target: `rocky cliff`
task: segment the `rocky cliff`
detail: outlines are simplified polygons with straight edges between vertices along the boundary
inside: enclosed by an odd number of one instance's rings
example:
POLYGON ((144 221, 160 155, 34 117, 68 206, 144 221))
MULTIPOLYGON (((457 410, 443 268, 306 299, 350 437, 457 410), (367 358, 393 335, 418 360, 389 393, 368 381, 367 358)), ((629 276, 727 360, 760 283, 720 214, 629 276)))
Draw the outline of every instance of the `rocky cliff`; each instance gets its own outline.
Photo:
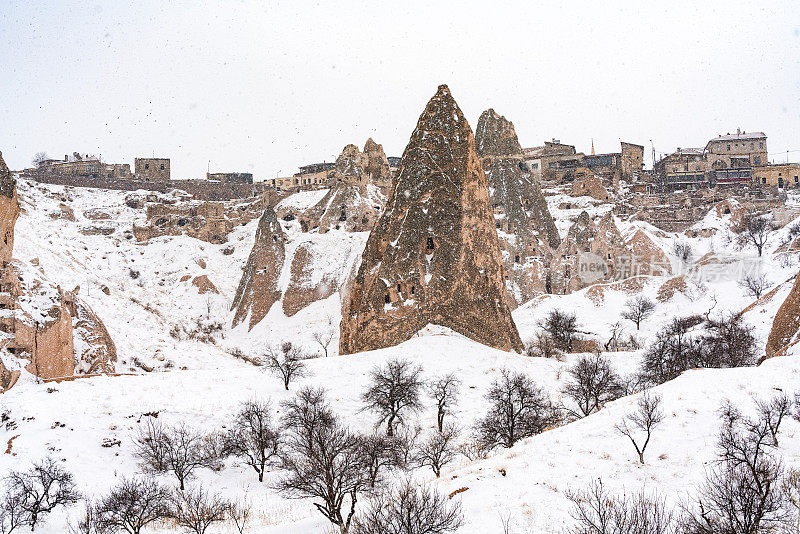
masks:
POLYGON ((249 316, 249 328, 251 328, 264 318, 273 304, 280 299, 281 293, 278 288, 278 283, 285 257, 285 235, 278 221, 274 209, 267 207, 258 223, 254 246, 249 257, 236 292, 231 309, 235 310, 233 322, 234 327, 249 316))
POLYGON ((442 325, 482 343, 505 350, 522 350, 522 343, 506 302, 505 275, 485 175, 475 149, 475 141, 471 128, 447 87, 442 85, 428 103, 404 152, 385 210, 368 239, 341 322, 340 353, 345 354, 395 345, 409 338, 428 324, 442 325))
POLYGON ((773 322, 766 346, 766 357, 770 358, 774 356, 781 355, 787 347, 797 341, 797 335, 800 330, 800 276, 797 276, 789 294, 778 310, 773 322))

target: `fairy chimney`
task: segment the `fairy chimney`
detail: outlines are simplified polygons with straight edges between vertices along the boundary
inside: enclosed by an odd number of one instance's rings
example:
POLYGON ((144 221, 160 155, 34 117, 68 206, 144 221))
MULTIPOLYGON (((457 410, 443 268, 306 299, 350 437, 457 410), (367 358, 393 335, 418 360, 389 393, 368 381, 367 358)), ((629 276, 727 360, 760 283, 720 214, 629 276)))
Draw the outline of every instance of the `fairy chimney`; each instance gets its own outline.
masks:
POLYGON ((340 341, 340 355, 392 346, 408 339, 429 323, 444 326, 481 343, 504 350, 522 351, 522 344, 506 301, 503 265, 485 175, 477 155, 472 130, 446 85, 441 85, 424 110, 405 150, 385 210, 369 237, 343 313, 340 341))
POLYGON ((285 253, 284 245, 285 235, 272 208, 267 206, 259 222, 255 238, 255 243, 243 272, 242 277, 236 292, 231 309, 235 310, 233 324, 235 326, 249 317, 249 330, 264 318, 274 303, 280 299, 281 293, 278 287, 278 282, 284 261, 285 253))

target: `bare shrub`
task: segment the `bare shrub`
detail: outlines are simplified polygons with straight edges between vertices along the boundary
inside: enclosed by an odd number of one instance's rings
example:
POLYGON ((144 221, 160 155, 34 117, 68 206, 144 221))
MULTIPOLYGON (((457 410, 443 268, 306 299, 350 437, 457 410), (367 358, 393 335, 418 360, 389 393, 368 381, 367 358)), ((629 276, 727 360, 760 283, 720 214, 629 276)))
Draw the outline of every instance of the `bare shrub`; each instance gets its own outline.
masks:
POLYGON ((758 275, 750 274, 738 281, 738 285, 744 290, 746 294, 751 296, 757 299, 771 286, 771 282, 766 277, 766 275, 762 274, 758 275))
POLYGON ((599 354, 595 354, 581 359, 568 369, 568 381, 563 390, 564 394, 575 402, 577 409, 567 406, 566 409, 569 414, 576 418, 584 417, 600 409, 603 404, 619 397, 622 393, 622 388, 620 384, 620 379, 607 358, 599 354))
POLYGON ((495 380, 485 396, 490 405, 488 414, 476 423, 475 432, 477 440, 486 448, 490 449, 497 446, 510 447, 518 440, 540 433, 560 422, 560 414, 544 391, 523 374, 511 372, 503 369, 499 378, 495 380))
POLYGON ((427 391, 430 397, 436 402, 437 408, 437 426, 439 431, 442 432, 445 414, 449 413, 453 407, 457 404, 459 390, 461 382, 452 372, 445 375, 435 378, 428 382, 427 387, 427 391))
POLYGON ((263 482, 266 466, 272 460, 278 458, 278 450, 280 442, 280 430, 272 424, 270 403, 251 400, 243 403, 234 418, 223 440, 223 449, 225 453, 234 455, 244 464, 253 468, 257 473, 259 482, 263 482))
POLYGON ((204 534, 212 524, 222 522, 227 518, 230 508, 230 504, 220 496, 209 492, 201 486, 184 491, 176 492, 173 499, 173 519, 178 525, 195 534, 204 534))
POLYGON ((422 441, 414 454, 415 464, 425 467, 430 467, 437 478, 440 476, 443 467, 457 458, 457 451, 455 443, 458 436, 458 430, 454 425, 448 424, 442 431, 436 432, 431 432, 427 438, 422 441))
MULTIPOLYGON (((98 524, 97 517, 95 510, 95 505, 89 501, 85 501, 83 513, 79 517, 77 522, 74 525, 70 519, 68 526, 70 534, 101 534, 105 532, 98 524)), ((0 512, 0 533, 6 534, 9 531, 5 529, 2 523, 2 512, 0 512)))
POLYGON ((287 473, 286 477, 278 483, 277 489, 290 498, 312 498, 316 509, 344 534, 349 531, 359 495, 370 487, 369 472, 365 464, 363 450, 363 440, 343 425, 331 412, 322 390, 307 388, 298 393, 297 399, 284 404, 286 410, 284 421, 288 431, 283 456, 284 467, 287 473))
POLYGON ((130 534, 139 534, 143 528, 154 522, 171 516, 170 504, 171 500, 171 492, 152 478, 137 478, 127 479, 123 478, 112 490, 95 505, 95 518, 100 531, 105 532, 115 532, 121 530, 130 534))
POLYGON ((290 383, 294 379, 302 377, 308 374, 301 349, 288 341, 284 341, 278 349, 269 347, 265 356, 265 367, 270 371, 281 379, 286 391, 288 391, 290 383))
POLYGON ((353 527, 353 534, 445 534, 454 532, 464 523, 460 503, 450 501, 448 497, 427 486, 420 486, 406 480, 397 487, 376 496, 367 508, 355 521, 353 527))
POLYGON ((396 425, 403 423, 405 413, 419 411, 422 407, 420 396, 420 392, 424 384, 421 379, 422 368, 406 360, 395 359, 390 361, 383 367, 375 367, 370 371, 371 383, 361 397, 365 404, 364 410, 369 410, 377 412, 380 418, 377 424, 387 423, 387 435, 393 437, 396 425))
POLYGON ((30 526, 32 531, 40 524, 47 515, 57 508, 73 504, 79 500, 79 495, 74 484, 72 474, 60 466, 50 456, 36 463, 26 471, 12 471, 2 479, 7 489, 3 504, 4 522, 18 526, 30 526))
POLYGON ((780 426, 786 416, 790 415, 792 407, 792 402, 788 396, 784 394, 780 394, 768 401, 758 399, 755 401, 758 417, 767 430, 772 439, 773 446, 778 447, 778 434, 780 426))
POLYGON ((629 439, 635 448, 639 459, 640 463, 644 464, 644 453, 650 441, 653 431, 663 420, 664 416, 660 407, 662 399, 660 395, 645 391, 637 402, 637 410, 625 416, 621 422, 615 425, 615 429, 621 434, 629 439), (644 434, 643 440, 637 439, 637 434, 644 434))
POLYGON ((632 321, 636 325, 636 329, 639 330, 641 322, 654 313, 656 309, 656 305, 655 302, 648 298, 642 295, 630 299, 626 302, 625 307, 621 315, 624 319, 632 321))
POLYGON ((167 426, 150 419, 145 427, 140 429, 135 438, 136 449, 135 453, 145 471, 151 473, 172 472, 178 480, 181 492, 185 489, 185 481, 192 477, 197 468, 218 468, 220 454, 219 445, 214 436, 202 434, 182 423, 175 426, 167 426))
POLYGON ((228 511, 228 516, 239 534, 244 534, 250 522, 252 512, 249 500, 246 493, 240 500, 229 502, 228 511))
POLYGON ((577 333, 577 322, 575 314, 554 309, 543 320, 540 325, 549 335, 555 343, 557 349, 567 352, 571 351, 573 342, 577 333))
POLYGON ((592 482, 586 490, 567 491, 567 496, 573 505, 570 514, 576 523, 567 531, 572 534, 679 534, 679 527, 672 510, 668 508, 664 500, 656 494, 650 495, 643 492, 632 495, 611 495, 604 487, 601 479, 592 482))

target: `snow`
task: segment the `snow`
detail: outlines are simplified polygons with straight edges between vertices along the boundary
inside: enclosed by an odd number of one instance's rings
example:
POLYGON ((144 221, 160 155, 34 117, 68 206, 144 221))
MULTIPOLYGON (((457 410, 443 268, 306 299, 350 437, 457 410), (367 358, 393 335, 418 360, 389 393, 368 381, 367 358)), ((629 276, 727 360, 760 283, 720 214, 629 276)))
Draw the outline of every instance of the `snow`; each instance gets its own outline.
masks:
MULTIPOLYGON (((324 385, 333 407, 352 428, 371 433, 375 418, 363 410, 360 395, 368 383, 370 370, 392 358, 406 358, 423 367, 426 378, 454 371, 464 384, 453 418, 463 430, 462 440, 487 407, 483 395, 502 369, 524 372, 559 401, 567 367, 583 355, 568 355, 565 360, 533 358, 488 348, 440 326, 428 325, 416 337, 394 347, 347 356, 318 357, 308 361, 309 375, 298 380, 287 394, 278 379, 230 355, 234 349, 258 356, 268 344, 289 339, 318 355, 312 334, 329 320, 337 326, 342 306, 338 292, 286 318, 278 302, 251 332, 244 323, 232 329, 230 305, 254 240, 257 219, 235 229, 221 246, 182 236, 157 238, 144 245, 126 237, 134 222, 142 222, 145 212, 125 206, 125 192, 45 186, 21 180, 18 187, 24 211, 17 224, 14 257, 24 270, 32 271, 35 257, 50 282, 69 290, 80 284, 80 295, 105 323, 120 353, 117 367, 125 376, 84 378, 42 386, 26 374, 0 401, 18 425, 13 429, 0 428, 0 441, 14 438, 10 454, 0 455, 0 474, 24 467, 48 452, 73 473, 80 490, 90 497, 100 496, 122 476, 138 471, 132 452, 132 435, 150 411, 167 423, 183 421, 206 431, 222 430, 241 401, 270 398, 277 418, 280 403, 304 385, 324 385), (223 329, 214 344, 169 335, 174 326, 190 329, 198 323, 219 322, 223 329), (112 214, 115 232, 109 236, 80 234, 80 227, 95 224, 82 214, 93 208, 112 214), (206 274, 221 293, 200 295, 185 277, 206 274), (77 222, 48 216, 60 212, 61 201, 73 208, 77 222), (121 446, 102 447, 105 438, 120 439, 121 446), (136 360, 156 369, 145 373, 136 360)), ((800 390, 800 354, 774 358, 752 368, 693 370, 655 389, 663 398, 666 421, 655 433, 645 455, 647 463, 641 466, 630 443, 613 431, 614 424, 635 407, 638 396, 628 396, 607 404, 598 413, 523 441, 484 460, 460 459, 445 468, 437 481, 429 471, 417 470, 413 476, 449 494, 459 489, 466 520, 458 534, 502 532, 500 516, 509 514, 513 532, 558 533, 569 523, 569 502, 564 493, 600 477, 611 491, 656 489, 671 503, 683 502, 703 478, 705 467, 714 460, 720 402, 729 400, 749 412, 754 398, 800 390)), ((798 268, 797 253, 774 253, 788 230, 777 231, 760 260, 753 249, 738 250, 729 238, 727 221, 708 216, 699 225, 718 229, 712 237, 693 237, 660 231, 641 222, 617 222, 624 237, 643 230, 689 278, 689 289, 660 304, 639 330, 619 316, 630 293, 608 283, 599 301, 586 289, 567 295, 543 295, 516 308, 512 314, 523 341, 533 338, 543 317, 554 308, 575 312, 581 330, 604 342, 612 324, 622 322, 626 332, 646 345, 668 320, 693 313, 740 313, 764 346, 775 313, 789 291, 798 268), (743 269, 760 268, 776 289, 775 294, 756 303, 736 283, 743 269), (695 253, 691 263, 683 266, 671 251, 676 239, 690 243, 695 253), (726 261, 722 265, 698 266, 692 262, 712 251, 726 261)), ((221 471, 199 470, 197 479, 225 496, 240 497, 246 490, 257 512, 252 531, 269 534, 325 531, 328 525, 308 499, 288 500, 271 488, 281 471, 270 471, 264 484, 259 484, 253 471, 229 460, 221 471)), ((304 282, 310 287, 329 279, 341 284, 358 264, 368 233, 301 233, 297 224, 282 223, 287 234, 287 258, 300 246, 312 248, 314 261, 304 282)), ((583 209, 596 218, 609 212, 611 206, 567 197, 574 208, 558 209, 565 199, 560 193, 546 196, 562 236, 583 209)), ((785 420, 781 451, 786 467, 800 467, 800 422, 785 420)), ((620 373, 627 374, 638 368, 640 350, 606 354, 620 373)), ((426 398, 423 411, 408 421, 432 430, 437 420, 430 399, 426 398)), ((55 512, 37 533, 66 532, 67 513, 55 512)), ((317 203, 325 193, 292 195, 283 201, 299 208, 317 203)), ((644 277, 641 293, 653 299, 668 277, 644 277)), ((285 290, 290 274, 287 261, 279 287, 285 290)), ((148 532, 171 532, 168 528, 153 527, 148 532)), ((337 332, 330 348, 339 345, 337 332)), ((76 517, 80 505, 69 510, 76 517)), ((231 532, 222 527, 209 532, 231 532)))

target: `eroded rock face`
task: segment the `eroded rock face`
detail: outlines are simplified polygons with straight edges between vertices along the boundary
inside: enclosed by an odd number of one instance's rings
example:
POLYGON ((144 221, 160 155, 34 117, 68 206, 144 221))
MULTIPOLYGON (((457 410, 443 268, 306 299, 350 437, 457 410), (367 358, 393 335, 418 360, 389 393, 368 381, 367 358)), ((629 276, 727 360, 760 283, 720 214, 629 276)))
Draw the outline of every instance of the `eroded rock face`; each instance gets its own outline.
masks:
POLYGON ((409 338, 429 323, 445 326, 482 343, 504 350, 522 350, 522 344, 506 301, 504 271, 484 172, 475 150, 475 141, 468 123, 446 86, 442 84, 424 110, 405 150, 384 212, 368 239, 341 322, 340 355, 395 345, 409 338))
POLYGON ((292 316, 305 307, 314 302, 328 297, 338 290, 338 279, 325 272, 319 280, 315 280, 314 263, 315 256, 313 243, 307 242, 299 245, 296 250, 290 268, 291 275, 289 284, 283 296, 283 308, 285 315, 292 316))
POLYGON ((769 335, 765 350, 767 359, 782 354, 787 347, 797 341, 797 335, 800 330, 800 276, 797 276, 790 292, 786 299, 780 307, 773 321, 772 328, 769 335))
POLYGON ((364 184, 338 182, 333 184, 326 195, 315 205, 310 209, 298 215, 304 230, 318 229, 319 233, 324 233, 332 229, 342 229, 353 232, 370 231, 374 226, 379 216, 382 205, 381 199, 376 195, 370 195, 369 187, 364 184))
POLYGON ((371 182, 383 190, 387 194, 391 185, 392 177, 389 163, 381 144, 378 144, 370 137, 365 144, 363 152, 367 156, 368 160, 366 171, 369 176, 371 182))
POLYGON ((515 131, 513 123, 504 117, 497 114, 494 109, 490 109, 483 112, 479 118, 475 134, 476 144, 476 150, 480 156, 492 155, 496 156, 513 155, 520 154, 522 149, 515 131))
POLYGON ((6 264, 12 259, 14 240, 14 227, 20 211, 16 188, 16 182, 11 176, 10 172, 2 157, 2 153, 0 153, 0 267, 6 264))
POLYGON ((285 235, 272 208, 268 207, 264 212, 259 222, 255 238, 255 243, 247 262, 233 301, 232 308, 235 312, 233 322, 233 327, 245 320, 249 314, 250 319, 249 324, 250 329, 264 318, 271 307, 281 296, 278 286, 278 282, 285 257, 285 235))
POLYGON ((73 320, 76 373, 82 374, 111 373, 115 372, 115 364, 117 360, 117 353, 115 345, 103 322, 87 304, 80 299, 75 299, 73 320))
POLYGON ((510 301, 515 304, 529 300, 537 293, 530 283, 532 271, 540 270, 539 261, 560 245, 560 238, 555 224, 540 189, 522 158, 518 156, 521 149, 512 123, 491 109, 481 113, 476 138, 476 145, 486 174, 492 208, 503 254, 504 265, 510 276, 508 285, 510 301))

